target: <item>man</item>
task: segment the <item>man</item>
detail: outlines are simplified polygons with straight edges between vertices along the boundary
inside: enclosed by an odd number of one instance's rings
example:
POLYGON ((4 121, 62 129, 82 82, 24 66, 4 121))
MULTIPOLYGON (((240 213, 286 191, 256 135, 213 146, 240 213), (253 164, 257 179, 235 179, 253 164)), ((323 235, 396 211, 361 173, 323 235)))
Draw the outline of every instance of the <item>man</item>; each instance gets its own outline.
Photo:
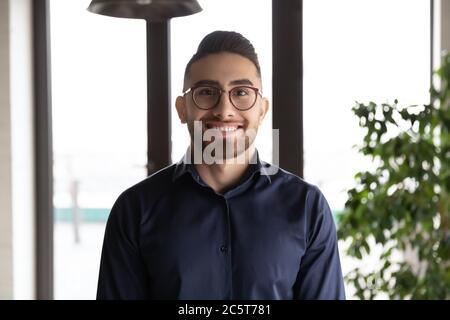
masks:
POLYGON ((261 72, 256 53, 251 43, 239 33, 216 31, 206 36, 185 69, 184 94, 176 99, 176 107, 180 120, 188 126, 192 144, 181 161, 158 172, 122 193, 111 210, 107 225, 102 254, 97 299, 345 299, 334 223, 328 204, 320 191, 297 176, 261 161, 254 145, 255 135, 268 110, 268 101, 261 94, 261 72))

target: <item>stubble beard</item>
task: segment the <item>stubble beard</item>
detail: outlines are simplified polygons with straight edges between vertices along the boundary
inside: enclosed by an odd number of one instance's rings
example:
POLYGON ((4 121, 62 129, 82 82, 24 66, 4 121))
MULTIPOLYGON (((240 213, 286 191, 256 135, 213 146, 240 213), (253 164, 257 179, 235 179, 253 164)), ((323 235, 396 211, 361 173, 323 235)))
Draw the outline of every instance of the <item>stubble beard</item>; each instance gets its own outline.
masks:
POLYGON ((253 156, 254 142, 256 138, 257 128, 243 128, 237 130, 243 130, 245 134, 238 134, 235 136, 227 137, 223 137, 220 131, 216 129, 205 129, 201 121, 188 122, 188 128, 191 138, 191 148, 193 148, 194 158, 194 164, 211 164, 248 163, 253 156))

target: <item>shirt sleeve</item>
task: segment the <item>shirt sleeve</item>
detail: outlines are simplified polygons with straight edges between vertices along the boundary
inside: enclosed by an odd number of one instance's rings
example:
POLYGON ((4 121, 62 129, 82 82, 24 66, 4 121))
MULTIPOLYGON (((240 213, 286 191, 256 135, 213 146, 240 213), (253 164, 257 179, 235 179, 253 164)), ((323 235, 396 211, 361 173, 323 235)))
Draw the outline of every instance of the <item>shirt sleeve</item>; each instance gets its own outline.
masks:
POLYGON ((307 247, 304 255, 302 258, 299 271, 296 282, 294 286, 294 296, 296 299, 315 300, 345 300, 345 292, 340 262, 335 224, 330 209, 326 200, 320 191, 318 191, 318 196, 314 197, 313 203, 306 206, 308 212, 306 213, 310 220, 307 224, 307 247))
POLYGON ((114 205, 110 213, 106 227, 101 258, 97 292, 97 300, 118 300, 125 299, 133 300, 148 299, 148 281, 145 265, 140 255, 139 244, 139 231, 140 219, 139 211, 135 208, 137 203, 132 199, 130 194, 124 193, 119 198, 114 205))

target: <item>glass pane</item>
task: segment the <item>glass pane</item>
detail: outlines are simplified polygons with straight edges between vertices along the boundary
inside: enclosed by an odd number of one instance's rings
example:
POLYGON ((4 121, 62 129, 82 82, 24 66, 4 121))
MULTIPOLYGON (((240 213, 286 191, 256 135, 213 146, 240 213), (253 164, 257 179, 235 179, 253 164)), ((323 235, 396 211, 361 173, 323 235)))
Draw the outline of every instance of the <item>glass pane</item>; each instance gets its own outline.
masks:
MULTIPOLYGON (((365 103, 372 101, 379 103, 391 102, 398 98, 400 105, 421 104, 429 102, 430 70, 430 2, 423 0, 372 0, 368 1, 350 0, 304 0, 304 109, 305 179, 319 186, 327 198, 334 213, 342 210, 346 200, 346 190, 354 185, 353 178, 356 172, 370 168, 370 161, 360 156, 352 146, 361 143, 363 136, 356 117, 351 110, 356 101, 365 103)), ((354 266, 345 256, 343 262, 344 273, 354 266)))
MULTIPOLYGON (((271 102, 272 94, 272 11, 271 0, 244 0, 210 1, 200 1, 203 11, 195 15, 173 19, 171 23, 172 73, 172 100, 174 104, 176 98, 182 91, 184 71, 188 62, 197 49, 200 42, 208 33, 218 30, 235 31, 240 33, 252 42, 258 55, 262 73, 263 89, 264 94, 271 102)), ((172 109, 172 158, 175 163, 180 160, 189 144, 189 136, 186 126, 180 123, 175 109, 172 109)), ((263 160, 272 162, 272 113, 270 108, 257 135, 256 145, 263 160)))
POLYGON ((114 202, 122 191, 146 177, 146 29, 144 20, 117 19, 93 14, 87 11, 90 0, 51 0, 52 80, 55 190, 54 197, 55 222, 54 226, 55 278, 55 299, 95 299, 101 249, 106 219, 114 202))

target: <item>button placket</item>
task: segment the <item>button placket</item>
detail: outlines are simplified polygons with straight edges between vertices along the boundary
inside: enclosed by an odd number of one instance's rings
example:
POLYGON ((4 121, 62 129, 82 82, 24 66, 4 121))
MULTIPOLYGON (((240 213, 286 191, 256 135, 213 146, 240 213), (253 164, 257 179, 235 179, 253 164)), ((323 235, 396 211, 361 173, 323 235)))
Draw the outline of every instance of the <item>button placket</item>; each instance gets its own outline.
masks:
POLYGON ((231 223, 230 210, 228 200, 226 197, 222 196, 222 200, 224 204, 224 215, 226 226, 223 241, 219 249, 221 254, 223 255, 225 264, 226 272, 227 276, 225 281, 226 285, 226 292, 227 292, 226 296, 231 299, 233 295, 232 282, 232 263, 231 259, 232 259, 230 252, 232 251, 230 246, 232 242, 231 239, 231 223))

